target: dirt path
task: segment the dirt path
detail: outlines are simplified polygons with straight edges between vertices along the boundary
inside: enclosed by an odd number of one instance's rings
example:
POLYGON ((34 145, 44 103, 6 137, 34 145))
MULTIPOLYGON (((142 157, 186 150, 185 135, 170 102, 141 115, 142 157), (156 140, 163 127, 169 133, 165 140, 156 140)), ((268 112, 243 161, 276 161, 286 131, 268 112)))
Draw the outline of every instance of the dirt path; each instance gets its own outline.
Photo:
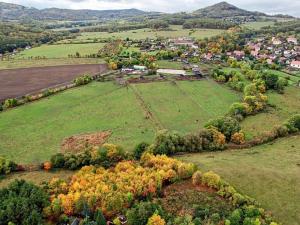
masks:
POLYGON ((149 119, 154 125, 157 130, 161 130, 165 128, 164 127, 162 123, 152 112, 150 107, 145 101, 140 93, 137 89, 137 88, 132 85, 128 85, 135 95, 141 107, 145 114, 145 117, 149 119))

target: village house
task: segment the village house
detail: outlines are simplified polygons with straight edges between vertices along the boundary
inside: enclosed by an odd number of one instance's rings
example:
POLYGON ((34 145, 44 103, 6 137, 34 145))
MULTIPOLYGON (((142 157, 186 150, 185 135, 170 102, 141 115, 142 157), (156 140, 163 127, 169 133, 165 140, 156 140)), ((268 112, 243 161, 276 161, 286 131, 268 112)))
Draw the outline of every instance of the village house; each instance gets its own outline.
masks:
POLYGON ((297 43, 298 45, 297 38, 293 37, 288 37, 287 40, 288 43, 292 43, 296 45, 297 43))
POLYGON ((281 45, 282 43, 282 41, 274 37, 273 36, 272 41, 273 45, 281 45))
POLYGON ((202 55, 202 58, 209 61, 212 60, 213 55, 211 53, 207 53, 207 54, 202 55))
POLYGON ((172 39, 171 39, 168 41, 174 44, 174 46, 187 46, 193 48, 197 47, 197 48, 199 47, 194 44, 194 40, 193 40, 190 38, 184 37, 180 37, 182 38, 172 39))
POLYGON ((295 60, 291 62, 290 66, 293 68, 300 69, 300 61, 295 61, 295 60))
POLYGON ((239 60, 243 59, 245 56, 245 52, 243 51, 237 51, 237 50, 233 52, 234 59, 235 58, 239 60))

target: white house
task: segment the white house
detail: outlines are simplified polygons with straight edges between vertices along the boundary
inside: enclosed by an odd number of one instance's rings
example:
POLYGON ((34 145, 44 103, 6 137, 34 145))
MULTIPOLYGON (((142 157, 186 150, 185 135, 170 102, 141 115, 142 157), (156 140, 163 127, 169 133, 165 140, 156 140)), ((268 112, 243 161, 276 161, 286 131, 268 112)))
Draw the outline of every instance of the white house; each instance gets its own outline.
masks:
POLYGON ((292 61, 290 65, 291 67, 295 68, 300 69, 300 61, 292 61))

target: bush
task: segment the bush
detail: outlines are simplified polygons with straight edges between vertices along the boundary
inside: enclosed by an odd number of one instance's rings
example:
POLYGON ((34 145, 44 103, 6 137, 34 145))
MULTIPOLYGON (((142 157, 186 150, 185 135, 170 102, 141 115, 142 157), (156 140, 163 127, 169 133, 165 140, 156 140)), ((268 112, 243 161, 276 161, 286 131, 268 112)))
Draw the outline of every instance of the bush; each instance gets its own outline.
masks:
POLYGON ((0 112, 3 111, 3 107, 1 103, 0 104, 0 112))
POLYGON ((229 113, 232 116, 237 116, 242 115, 240 116, 245 117, 248 113, 248 105, 244 103, 233 103, 230 108, 229 113))
POLYGON ((50 160, 53 166, 53 168, 63 168, 65 163, 65 159, 63 154, 62 153, 58 153, 58 154, 53 155, 50 160))
POLYGON ((278 79, 279 79, 278 75, 271 72, 266 72, 264 73, 263 73, 262 77, 265 81, 265 82, 267 89, 276 89, 278 79))
POLYGON ((159 215, 155 214, 149 218, 147 224, 148 225, 164 225, 166 224, 165 220, 160 217, 159 215))
POLYGON ((76 86, 84 85, 90 83, 92 81, 92 77, 88 75, 85 75, 81 76, 75 79, 74 82, 76 86))
POLYGON ((4 107, 7 108, 12 108, 18 105, 18 100, 14 98, 10 99, 6 99, 4 103, 4 107))
POLYGON ((12 172, 17 170, 17 164, 14 162, 6 159, 2 157, 0 157, 0 175, 3 175, 8 174, 12 172))
POLYGON ((46 162, 44 162, 43 167, 44 170, 48 171, 52 169, 52 163, 48 161, 46 162))
POLYGON ((231 142, 235 143, 236 144, 244 144, 245 142, 245 134, 242 132, 237 132, 233 134, 231 138, 231 142))
POLYGON ((161 154, 172 155, 178 152, 184 152, 185 148, 184 147, 184 138, 179 135, 179 134, 174 132, 170 132, 166 130, 162 130, 157 133, 154 143, 151 147, 151 150, 152 148, 154 154, 161 154))
POLYGON ((243 214, 242 210, 241 209, 237 209, 233 211, 229 218, 230 224, 231 225, 240 225, 241 223, 242 218, 243 214))
POLYGON ((136 146, 134 150, 134 153, 133 154, 135 159, 138 160, 139 160, 144 152, 149 146, 149 144, 145 142, 142 142, 136 146))
POLYGON ((285 125, 281 125, 279 126, 275 126, 273 130, 273 131, 276 135, 276 137, 284 137, 288 135, 289 134, 289 130, 287 126, 285 125))
POLYGON ((206 185, 210 187, 218 189, 220 186, 221 179, 220 176, 211 171, 207 172, 202 175, 202 184, 206 185))
POLYGON ((294 115, 288 119, 286 123, 285 124, 288 129, 289 133, 294 133, 300 131, 300 114, 296 114, 294 115))
POLYGON ((202 180, 202 172, 198 170, 199 171, 197 171, 193 174, 192 179, 193 185, 200 185, 202 180))
POLYGON ((17 180, 12 183, 6 188, 0 190, 0 218, 1 224, 6 224, 10 223, 26 225, 40 224, 44 224, 43 219, 42 212, 45 207, 49 205, 49 196, 39 187, 32 184, 28 183, 23 180, 17 180))
POLYGON ((140 202, 127 211, 126 215, 128 223, 128 225, 146 225, 148 221, 149 218, 153 216, 153 214, 163 216, 163 211, 161 207, 157 204, 150 202, 140 202))
POLYGON ((208 128, 213 127, 217 128, 218 131, 225 135, 226 139, 227 140, 229 141, 231 137, 234 133, 239 132, 241 128, 239 123, 235 118, 229 117, 222 117, 222 118, 211 120, 204 126, 208 128))

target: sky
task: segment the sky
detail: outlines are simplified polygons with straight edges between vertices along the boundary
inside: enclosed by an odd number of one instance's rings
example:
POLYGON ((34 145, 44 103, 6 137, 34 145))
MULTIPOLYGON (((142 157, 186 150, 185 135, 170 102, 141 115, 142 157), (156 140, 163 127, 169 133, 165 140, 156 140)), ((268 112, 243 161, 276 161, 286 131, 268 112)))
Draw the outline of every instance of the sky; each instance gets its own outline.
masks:
MULTIPOLYGON (((59 8, 80 9, 93 9, 97 10, 114 9, 122 9, 135 8, 147 11, 172 12, 181 12, 183 11, 190 12, 219 2, 223 0, 0 0, 0 1, 18 4, 30 7, 41 8, 55 7, 59 8)), ((300 17, 300 0, 228 0, 227 2, 241 8, 251 11, 258 11, 270 14, 287 14, 300 17)))

